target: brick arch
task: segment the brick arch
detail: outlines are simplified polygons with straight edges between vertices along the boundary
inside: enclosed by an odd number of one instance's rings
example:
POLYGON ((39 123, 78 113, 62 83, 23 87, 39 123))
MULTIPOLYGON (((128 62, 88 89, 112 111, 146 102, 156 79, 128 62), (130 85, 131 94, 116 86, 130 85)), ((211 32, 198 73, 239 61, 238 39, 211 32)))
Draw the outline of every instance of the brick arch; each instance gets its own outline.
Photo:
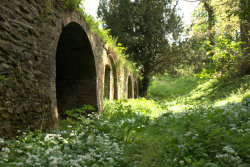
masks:
POLYGON ((95 61, 91 45, 88 38, 86 33, 82 27, 76 22, 71 22, 63 28, 58 42, 56 56, 56 91, 57 107, 60 118, 65 118, 64 112, 69 109, 79 108, 85 105, 91 105, 95 107, 97 106, 96 87, 96 74, 95 61))

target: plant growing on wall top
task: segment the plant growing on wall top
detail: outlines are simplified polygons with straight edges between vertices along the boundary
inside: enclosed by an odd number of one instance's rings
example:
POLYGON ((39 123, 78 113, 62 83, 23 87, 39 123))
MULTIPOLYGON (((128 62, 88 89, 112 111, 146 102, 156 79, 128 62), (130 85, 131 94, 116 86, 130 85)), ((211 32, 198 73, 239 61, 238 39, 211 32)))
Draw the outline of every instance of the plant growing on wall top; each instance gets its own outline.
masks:
POLYGON ((71 10, 72 11, 76 9, 80 8, 81 4, 82 4, 83 0, 62 0, 62 1, 67 9, 71 10))
POLYGON ((128 55, 124 54, 126 49, 126 48, 122 46, 122 44, 117 42, 117 38, 113 38, 110 34, 110 30, 108 29, 106 30, 101 28, 100 25, 103 24, 101 21, 97 21, 91 16, 85 13, 82 7, 84 6, 84 1, 86 0, 43 0, 44 8, 43 12, 42 12, 41 16, 43 19, 53 12, 53 6, 58 5, 64 5, 62 6, 70 11, 77 11, 82 14, 88 24, 93 32, 106 44, 107 48, 112 48, 113 52, 118 56, 118 59, 117 66, 126 66, 126 68, 135 73, 137 73, 137 70, 135 70, 135 63, 127 60, 128 55))
POLYGON ((77 10, 79 12, 83 15, 86 21, 90 27, 93 32, 100 38, 105 42, 106 46, 110 49, 111 47, 113 51, 118 57, 118 66, 122 66, 123 65, 131 71, 137 73, 138 70, 135 69, 135 63, 131 61, 127 60, 128 55, 125 54, 125 50, 128 48, 125 48, 122 44, 117 41, 117 38, 112 37, 110 34, 110 29, 104 29, 99 26, 104 23, 101 21, 97 21, 91 16, 85 13, 83 9, 80 7, 78 7, 77 10))

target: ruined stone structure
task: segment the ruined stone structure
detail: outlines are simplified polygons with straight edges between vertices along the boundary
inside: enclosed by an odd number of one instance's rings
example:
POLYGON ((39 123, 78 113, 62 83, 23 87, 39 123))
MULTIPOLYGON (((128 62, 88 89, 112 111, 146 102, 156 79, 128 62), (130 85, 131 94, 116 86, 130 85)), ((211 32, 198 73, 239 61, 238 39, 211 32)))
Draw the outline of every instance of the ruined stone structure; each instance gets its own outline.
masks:
POLYGON ((103 99, 106 98, 112 100, 126 97, 130 98, 137 97, 138 93, 138 81, 133 73, 124 67, 117 65, 118 60, 118 56, 111 52, 112 48, 107 48, 100 38, 92 32, 82 15, 77 12, 68 10, 60 5, 53 6, 53 11, 48 12, 48 15, 44 16, 45 6, 42 0, 1 0, 0 3, 0 102, 0 137, 8 137, 17 134, 17 130, 30 129, 39 129, 43 123, 44 128, 57 128, 58 124, 58 119, 64 117, 64 111, 68 109, 79 108, 86 104, 92 105, 99 111, 103 111, 103 99))

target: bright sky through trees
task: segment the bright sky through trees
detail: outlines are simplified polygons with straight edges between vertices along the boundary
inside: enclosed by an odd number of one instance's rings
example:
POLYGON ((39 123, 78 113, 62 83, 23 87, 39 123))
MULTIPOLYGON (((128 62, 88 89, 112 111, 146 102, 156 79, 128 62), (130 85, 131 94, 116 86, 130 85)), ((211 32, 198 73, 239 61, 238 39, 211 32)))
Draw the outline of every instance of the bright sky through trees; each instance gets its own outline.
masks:
MULTIPOLYGON (((183 0, 180 0, 179 5, 178 5, 180 9, 179 13, 180 13, 181 16, 183 13, 184 19, 184 23, 186 24, 190 24, 191 22, 191 17, 192 13, 197 6, 198 4, 198 2, 187 2, 183 0)), ((85 0, 84 4, 85 10, 86 12, 96 18, 97 16, 97 11, 99 0, 85 0)))

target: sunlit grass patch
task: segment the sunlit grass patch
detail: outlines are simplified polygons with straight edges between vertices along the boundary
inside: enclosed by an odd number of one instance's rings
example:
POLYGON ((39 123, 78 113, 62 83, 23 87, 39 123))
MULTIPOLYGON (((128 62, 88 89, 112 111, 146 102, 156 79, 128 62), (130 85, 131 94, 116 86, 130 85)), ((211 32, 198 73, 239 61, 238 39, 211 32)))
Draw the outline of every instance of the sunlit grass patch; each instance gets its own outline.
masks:
POLYGON ((158 103, 154 100, 148 100, 144 98, 140 98, 138 99, 125 99, 110 101, 105 101, 104 106, 104 111, 114 112, 114 113, 118 111, 126 112, 131 111, 138 114, 148 116, 152 118, 158 117, 158 116, 162 115, 165 111, 159 103, 158 103))
POLYGON ((163 98, 166 100, 173 100, 188 93, 192 90, 196 88, 202 80, 203 79, 201 79, 194 77, 187 77, 173 78, 167 75, 166 76, 162 76, 158 78, 154 78, 148 91, 149 91, 149 96, 155 98, 153 97, 163 98))

